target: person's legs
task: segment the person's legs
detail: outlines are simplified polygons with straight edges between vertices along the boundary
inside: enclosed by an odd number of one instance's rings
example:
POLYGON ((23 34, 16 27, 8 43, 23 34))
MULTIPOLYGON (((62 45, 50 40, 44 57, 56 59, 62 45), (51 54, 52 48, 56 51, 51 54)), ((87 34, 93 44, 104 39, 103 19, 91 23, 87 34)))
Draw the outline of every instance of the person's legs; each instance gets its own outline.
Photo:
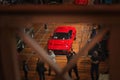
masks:
POLYGON ((72 70, 71 68, 68 72, 69 75, 72 79, 72 75, 71 72, 72 74, 72 70))
POLYGON ((39 80, 43 80, 43 76, 41 71, 39 74, 39 80))
POLYGON ((73 68, 76 76, 77 80, 79 80, 79 76, 77 66, 76 66, 73 68))
POLYGON ((25 80, 28 80, 28 74, 29 73, 25 72, 25 80))
POLYGON ((94 68, 95 67, 91 66, 91 70, 90 71, 91 75, 91 79, 94 80, 94 68))
POLYGON ((45 80, 45 73, 44 72, 42 73, 43 79, 44 80, 45 80))
POLYGON ((97 65, 95 68, 96 78, 96 80, 100 79, 99 78, 99 70, 97 65))
POLYGON ((49 65, 48 75, 51 75, 51 67, 49 65))

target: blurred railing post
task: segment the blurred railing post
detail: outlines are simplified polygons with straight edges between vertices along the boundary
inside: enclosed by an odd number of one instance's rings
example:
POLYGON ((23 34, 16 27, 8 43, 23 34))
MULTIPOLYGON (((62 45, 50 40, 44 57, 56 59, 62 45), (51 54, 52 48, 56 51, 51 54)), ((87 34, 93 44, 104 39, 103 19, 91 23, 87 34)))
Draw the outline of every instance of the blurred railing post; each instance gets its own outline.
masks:
POLYGON ((0 74, 3 74, 0 76, 2 76, 0 80, 20 80, 20 74, 18 65, 17 54, 16 50, 16 46, 15 42, 16 43, 14 31, 12 28, 5 26, 4 27, 0 27, 0 47, 1 45, 0 52, 0 67, 1 65, 0 70, 0 74))

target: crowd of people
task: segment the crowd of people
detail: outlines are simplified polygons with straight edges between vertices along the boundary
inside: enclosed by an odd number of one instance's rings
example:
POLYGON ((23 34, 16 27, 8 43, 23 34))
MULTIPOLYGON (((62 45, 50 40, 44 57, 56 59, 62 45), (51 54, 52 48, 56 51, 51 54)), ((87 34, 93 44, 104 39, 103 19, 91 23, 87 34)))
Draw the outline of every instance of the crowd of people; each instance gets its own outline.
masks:
MULTIPOLYGON (((46 80, 45 77, 45 71, 49 71, 48 72, 49 77, 51 74, 51 70, 52 70, 50 66, 49 65, 48 70, 45 66, 45 65, 44 61, 40 58, 38 58, 36 65, 36 71, 38 74, 40 80, 46 80)), ((73 70, 76 76, 76 79, 74 80, 80 80, 79 72, 78 71, 77 62, 68 72, 69 75, 72 79, 72 70, 73 70)), ((28 74, 29 68, 26 60, 24 60, 23 63, 24 79, 26 80, 30 80, 28 78, 28 74)), ((72 59, 75 54, 76 56, 75 50, 74 52, 72 48, 69 52, 68 50, 68 54, 66 55, 67 63, 69 63, 71 59, 72 59)), ((52 63, 56 63, 56 59, 55 58, 56 56, 52 50, 49 50, 48 52, 49 58, 54 62, 52 63)))
MULTIPOLYGON (((90 60, 91 64, 90 72, 91 76, 91 80, 98 80, 99 78, 99 66, 100 60, 99 53, 96 49, 91 56, 90 60)), ((39 79, 40 80, 46 80, 45 77, 45 72, 48 71, 48 75, 50 76, 51 74, 51 70, 52 70, 50 66, 49 65, 48 70, 45 66, 45 65, 44 61, 40 58, 38 58, 36 65, 36 72, 38 73, 39 79)), ((78 69, 77 63, 73 65, 72 68, 71 67, 68 71, 68 75, 73 79, 73 73, 71 72, 74 72, 76 79, 74 80, 80 80, 80 75, 78 69)), ((25 80, 29 80, 28 77, 28 73, 29 69, 28 65, 26 61, 23 61, 23 65, 24 77, 25 80)), ((73 60, 73 58, 76 54, 74 50, 73 52, 73 49, 71 49, 66 56, 67 62, 68 64, 72 58, 73 60)), ((48 52, 50 57, 49 57, 55 64, 56 62, 55 56, 56 58, 56 56, 52 50, 48 50, 50 51, 48 52)))
MULTIPOLYGON (((103 36, 102 40, 101 40, 95 44, 93 48, 91 48, 88 52, 89 57, 90 55, 91 63, 91 67, 90 72, 91 76, 91 80, 98 80, 99 78, 99 65, 101 61, 105 61, 109 56, 109 48, 108 50, 109 46, 109 44, 108 46, 110 32, 109 31, 103 36)), ((92 29, 90 37, 89 42, 94 38, 101 28, 101 25, 95 25, 94 23, 93 28, 94 29, 92 29)))
MULTIPOLYGON (((108 44, 109 34, 111 33, 107 32, 106 34, 100 42, 96 43, 96 45, 88 51, 88 55, 90 55, 90 64, 91 62, 90 72, 91 80, 98 80, 99 78, 99 65, 101 61, 103 61, 108 58, 109 54, 108 49, 108 44)), ((44 61, 40 58, 38 58, 36 65, 36 72, 38 73, 39 77, 40 80, 46 80, 45 77, 45 71, 48 71, 48 74, 50 77, 52 69, 49 65, 48 68, 48 70, 45 66, 45 65, 44 61)), ((73 79, 73 75, 72 72, 74 72, 75 76, 76 79, 74 80, 80 80, 80 75, 78 69, 77 63, 73 65, 72 68, 71 67, 68 71, 68 75, 73 79)), ((71 47, 71 50, 67 52, 66 57, 67 62, 66 64, 70 62, 71 58, 72 60, 73 58, 76 54, 74 50, 71 47)), ((27 63, 24 59, 23 63, 24 79, 27 80, 28 80, 28 74, 29 68, 27 63)), ((54 51, 50 50, 48 52, 49 58, 54 62, 52 63, 56 63, 56 54, 55 56, 54 51)), ((92 30, 89 42, 93 39, 98 32, 96 31, 98 31, 98 27, 94 26, 92 30)))

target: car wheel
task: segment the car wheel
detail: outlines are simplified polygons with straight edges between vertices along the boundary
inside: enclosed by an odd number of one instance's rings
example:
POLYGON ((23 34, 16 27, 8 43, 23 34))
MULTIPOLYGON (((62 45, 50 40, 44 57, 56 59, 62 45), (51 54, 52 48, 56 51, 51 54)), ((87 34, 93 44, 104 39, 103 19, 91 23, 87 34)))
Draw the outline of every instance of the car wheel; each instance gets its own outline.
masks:
POLYGON ((76 37, 73 39, 76 40, 76 37))

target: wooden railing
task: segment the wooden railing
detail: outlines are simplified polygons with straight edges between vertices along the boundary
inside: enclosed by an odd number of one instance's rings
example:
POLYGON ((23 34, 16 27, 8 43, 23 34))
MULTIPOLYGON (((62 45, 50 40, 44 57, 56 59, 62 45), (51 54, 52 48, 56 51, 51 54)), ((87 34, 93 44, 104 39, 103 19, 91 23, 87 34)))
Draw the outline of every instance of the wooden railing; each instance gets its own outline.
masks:
POLYGON ((16 5, 14 6, 0 6, 0 23, 1 21, 0 28, 0 33, 1 31, 0 38, 1 36, 0 43, 1 47, 0 52, 1 59, 0 64, 1 65, 0 74, 2 75, 1 80, 20 80, 20 76, 18 67, 17 56, 15 48, 15 40, 14 33, 18 33, 19 35, 25 42, 27 44, 36 51, 38 56, 42 57, 46 62, 48 64, 52 67, 58 76, 60 78, 63 80, 71 80, 71 78, 65 73, 76 63, 80 56, 85 55, 86 55, 87 51, 95 45, 95 43, 101 39, 108 30, 108 27, 110 26, 117 25, 119 25, 120 17, 120 6, 118 5, 106 5, 90 6, 82 7, 84 6, 66 5, 41 5, 43 6, 35 5, 16 5), (102 23, 107 26, 109 26, 96 35, 96 36, 91 42, 91 43, 86 44, 86 46, 78 52, 77 56, 75 56, 73 60, 70 61, 73 63, 70 63, 67 65, 62 69, 56 64, 52 63, 52 62, 48 57, 47 52, 42 48, 32 39, 23 32, 19 28, 31 23, 51 23, 55 22, 56 20, 56 23, 63 22, 75 22, 94 23, 100 24, 102 23), (12 74, 10 73, 13 72, 12 74))

